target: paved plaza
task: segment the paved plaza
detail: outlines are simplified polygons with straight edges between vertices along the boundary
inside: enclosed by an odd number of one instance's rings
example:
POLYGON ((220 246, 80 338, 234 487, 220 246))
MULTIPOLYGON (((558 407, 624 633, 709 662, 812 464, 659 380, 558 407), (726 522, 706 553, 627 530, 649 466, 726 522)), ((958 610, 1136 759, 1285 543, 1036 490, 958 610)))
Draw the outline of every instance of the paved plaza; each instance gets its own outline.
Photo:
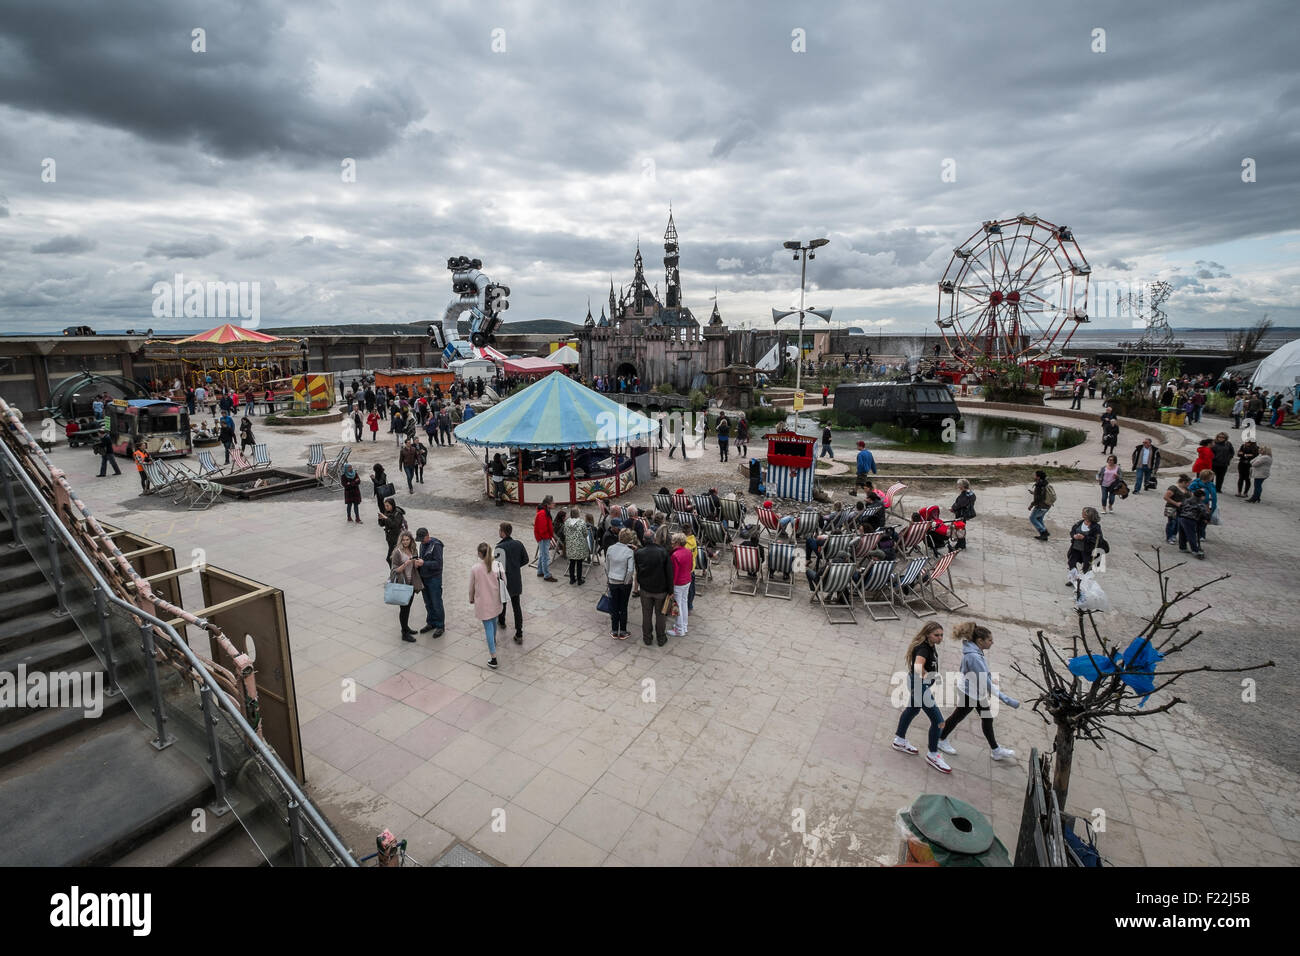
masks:
MULTIPOLYGON (((496 542, 498 521, 511 520, 532 554, 532 507, 496 507, 482 499, 482 476, 466 448, 431 449, 424 483, 408 496, 391 435, 377 441, 354 446, 352 460, 364 477, 377 460, 392 474, 411 529, 424 525, 446 543, 446 636, 401 643, 396 609, 383 604, 385 545, 366 480, 361 525, 345 523, 341 489, 316 491, 191 513, 140 495, 134 469, 124 462, 122 477, 97 479, 98 458, 60 446, 52 455, 98 517, 173 546, 182 565, 201 547, 207 561, 284 589, 310 793, 357 853, 372 852, 374 834, 385 826, 409 840, 411 856, 429 863, 458 840, 507 865, 757 865, 894 863, 897 853, 896 811, 922 792, 949 793, 982 809, 1009 850, 1015 845, 1031 748, 1051 749, 1052 730, 1027 706, 999 711, 998 738, 1017 759, 994 764, 973 718, 957 730, 949 777, 890 749, 897 717, 890 686, 919 620, 829 625, 800 582, 791 601, 728 594, 725 567, 700 588, 688 637, 644 647, 634 601, 630 640, 614 641, 595 605, 604 584, 599 570, 581 588, 542 581, 525 569, 525 644, 499 643, 500 670, 489 670, 483 633, 467 601, 468 573, 478 541, 496 542), (802 809, 808 838, 793 829, 802 809)), ((1188 704, 1121 728, 1158 748, 1154 755, 1116 737, 1101 751, 1082 741, 1076 748, 1069 810, 1091 817, 1104 810, 1103 855, 1119 865, 1294 865, 1300 862, 1300 755, 1290 727, 1295 676, 1295 541, 1300 445, 1265 429, 1277 460, 1258 506, 1235 498, 1235 465, 1220 499, 1224 525, 1212 529, 1207 558, 1174 572, 1179 587, 1231 570, 1234 576, 1204 595, 1215 606, 1198 619, 1205 634, 1183 662, 1232 666, 1272 659, 1280 666, 1254 674, 1256 699, 1243 702, 1242 675, 1197 675, 1175 686, 1188 704)), ((1059 482, 1049 544, 1032 540, 1024 485, 977 484, 978 513, 952 576, 969 609, 938 617, 948 630, 965 617, 988 623, 996 637, 989 659, 1008 695, 1027 700, 1036 692, 1010 665, 1033 667, 1029 640, 1040 627, 1065 649, 1076 619, 1065 583, 1066 532, 1082 506, 1099 504, 1091 477, 1102 460, 1095 417, 1088 444, 1041 460, 1081 461, 1080 482, 1059 482)), ((1099 618, 1104 633, 1125 645, 1155 595, 1155 581, 1132 554, 1164 543, 1159 493, 1131 497, 1102 521, 1112 549, 1102 581, 1115 609, 1099 618)), ((684 465, 661 454, 659 486, 744 490, 738 472, 722 470, 713 447, 684 465)), ((255 422, 278 467, 304 464, 308 441, 337 441, 339 425, 271 429, 255 422)), ((1200 426, 1167 430, 1166 449, 1189 456, 1195 438, 1226 426, 1209 417, 1200 426)), ((956 670, 961 653, 949 637, 939 649, 941 670, 956 670)), ((1125 469, 1137 432, 1126 428, 1118 451, 1125 469)), ((930 497, 946 509, 954 495, 945 484, 930 497)), ((196 581, 187 582, 186 606, 200 607, 196 581)), ((924 743, 924 717, 911 730, 912 743, 924 743)), ((649 486, 629 498, 649 503, 649 486)), ((425 623, 418 598, 412 625, 425 623)))

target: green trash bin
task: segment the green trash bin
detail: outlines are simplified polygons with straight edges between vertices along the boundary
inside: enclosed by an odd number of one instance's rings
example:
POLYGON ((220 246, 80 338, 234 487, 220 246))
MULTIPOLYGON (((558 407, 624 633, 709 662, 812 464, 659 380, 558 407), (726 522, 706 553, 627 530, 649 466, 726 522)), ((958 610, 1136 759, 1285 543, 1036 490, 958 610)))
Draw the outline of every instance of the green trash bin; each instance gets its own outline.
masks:
POLYGON ((911 805, 899 812, 899 822, 905 833, 925 844, 932 852, 936 862, 941 866, 964 867, 1011 867, 1012 862, 1006 848, 996 836, 987 818, 970 804, 945 795, 925 794, 916 798, 911 805))

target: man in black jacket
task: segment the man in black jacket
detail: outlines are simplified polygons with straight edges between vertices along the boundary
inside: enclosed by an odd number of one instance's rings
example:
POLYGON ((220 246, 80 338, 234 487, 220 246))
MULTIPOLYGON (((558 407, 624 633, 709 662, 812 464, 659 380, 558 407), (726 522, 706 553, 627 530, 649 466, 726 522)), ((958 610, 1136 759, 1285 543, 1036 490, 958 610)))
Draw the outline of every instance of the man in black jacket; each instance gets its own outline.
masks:
MULTIPOLYGON (((520 601, 522 590, 521 568, 528 564, 529 557, 524 545, 511 537, 513 525, 503 521, 499 526, 500 539, 495 550, 495 557, 505 570, 507 590, 513 610, 515 632, 514 643, 522 645, 523 641, 522 628, 522 613, 520 601)), ((497 623, 503 629, 507 623, 504 604, 497 623)))
POLYGON ((442 541, 431 536, 427 528, 417 528, 418 556, 424 563, 418 569, 423 585, 422 592, 426 610, 426 625, 419 633, 431 632, 434 639, 444 634, 445 616, 442 595, 443 552, 444 546, 442 541))
POLYGON ((672 573, 668 553, 664 545, 667 535, 667 528, 662 528, 655 538, 635 551, 634 561, 642 608, 643 643, 648 646, 652 641, 652 616, 653 620, 653 635, 660 647, 666 645, 666 620, 663 606, 668 594, 672 592, 672 573))
POLYGON ((1154 445, 1150 437, 1143 439, 1143 442, 1135 447, 1132 456, 1132 466, 1135 472, 1135 478, 1132 493, 1136 495, 1145 490, 1148 478, 1155 481, 1160 465, 1160 449, 1154 445))

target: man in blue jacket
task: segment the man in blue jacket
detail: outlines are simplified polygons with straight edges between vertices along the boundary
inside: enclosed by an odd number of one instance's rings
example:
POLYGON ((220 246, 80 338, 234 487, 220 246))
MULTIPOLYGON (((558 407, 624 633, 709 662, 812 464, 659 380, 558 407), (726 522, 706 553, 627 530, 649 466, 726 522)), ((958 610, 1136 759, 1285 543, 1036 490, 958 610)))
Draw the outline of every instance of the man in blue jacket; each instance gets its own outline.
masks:
POLYGON ((442 593, 443 554, 444 546, 442 541, 431 536, 427 528, 420 527, 416 534, 419 550, 418 557, 424 562, 418 569, 423 585, 423 596, 426 609, 426 625, 419 633, 431 632, 434 639, 444 634, 445 616, 442 593))
POLYGON ((855 488, 849 494, 856 496, 859 488, 862 488, 869 484, 867 474, 878 474, 877 466, 872 454, 866 447, 866 442, 860 439, 857 443, 858 451, 856 460, 857 464, 857 472, 855 488))

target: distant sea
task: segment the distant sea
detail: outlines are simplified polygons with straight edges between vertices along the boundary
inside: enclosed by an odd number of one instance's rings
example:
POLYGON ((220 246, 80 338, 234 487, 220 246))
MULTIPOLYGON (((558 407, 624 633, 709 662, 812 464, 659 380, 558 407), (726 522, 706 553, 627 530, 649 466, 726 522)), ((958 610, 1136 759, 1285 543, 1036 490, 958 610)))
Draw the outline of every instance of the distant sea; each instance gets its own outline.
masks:
MULTIPOLYGON (((1085 347, 1107 347, 1122 343, 1137 342, 1143 334, 1142 330, 1128 329, 1089 329, 1078 330, 1070 340, 1070 344, 1085 347)), ((1173 328, 1172 332, 1176 341, 1182 342, 1186 350, 1208 349, 1221 350, 1226 348, 1226 336, 1228 332, 1238 330, 1202 328, 1182 329, 1173 328)), ((1261 342, 1260 350, 1270 351, 1296 339, 1300 339, 1300 328, 1294 327, 1272 328, 1261 342)))

